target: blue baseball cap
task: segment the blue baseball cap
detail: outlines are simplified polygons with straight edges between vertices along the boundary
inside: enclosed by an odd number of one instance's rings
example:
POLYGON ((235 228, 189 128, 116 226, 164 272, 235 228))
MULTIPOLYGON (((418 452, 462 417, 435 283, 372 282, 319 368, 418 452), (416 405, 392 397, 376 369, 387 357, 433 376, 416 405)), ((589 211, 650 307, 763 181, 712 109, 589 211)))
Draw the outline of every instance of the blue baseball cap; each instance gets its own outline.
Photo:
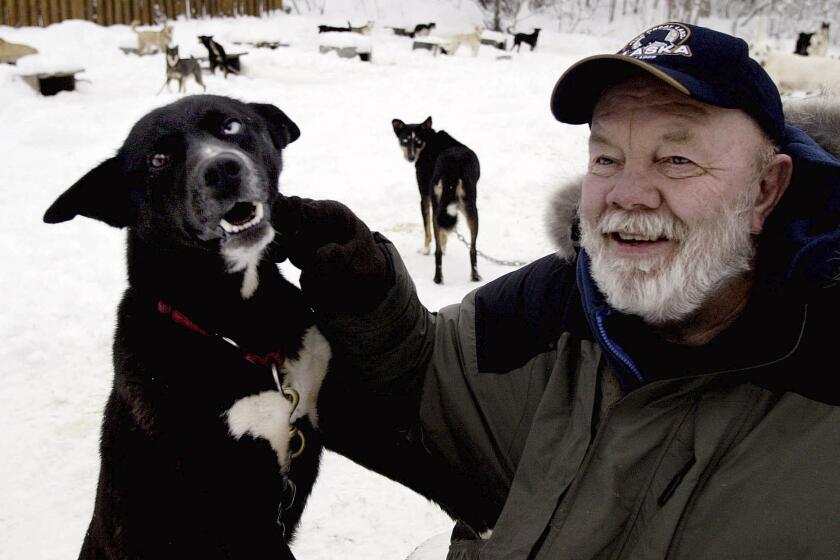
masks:
POLYGON ((649 29, 637 36, 616 54, 596 55, 581 60, 566 70, 555 85, 551 98, 551 110, 558 121, 571 124, 590 123, 595 104, 605 89, 630 77, 646 73, 655 77, 692 98, 719 107, 741 109, 755 119, 772 140, 780 144, 784 135, 784 117, 780 95, 775 84, 759 63, 749 57, 749 46, 742 39, 706 28, 679 22, 667 22, 649 29))

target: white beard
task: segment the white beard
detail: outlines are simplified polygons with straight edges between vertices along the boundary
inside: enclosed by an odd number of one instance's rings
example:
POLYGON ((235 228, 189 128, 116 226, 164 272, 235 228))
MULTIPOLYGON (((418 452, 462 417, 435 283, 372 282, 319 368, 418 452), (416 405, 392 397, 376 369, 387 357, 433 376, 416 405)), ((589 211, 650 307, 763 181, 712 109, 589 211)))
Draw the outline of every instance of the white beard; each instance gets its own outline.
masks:
POLYGON ((592 277, 610 305, 619 311, 641 317, 647 324, 660 325, 684 320, 697 311, 724 282, 751 269, 756 249, 750 234, 749 213, 744 210, 750 197, 745 196, 723 209, 712 218, 690 229, 685 223, 674 217, 638 211, 607 210, 594 225, 581 218, 582 245, 590 256, 592 277), (677 244, 673 253, 652 258, 618 257, 607 252, 608 235, 614 232, 634 232, 648 236, 673 240, 677 244))

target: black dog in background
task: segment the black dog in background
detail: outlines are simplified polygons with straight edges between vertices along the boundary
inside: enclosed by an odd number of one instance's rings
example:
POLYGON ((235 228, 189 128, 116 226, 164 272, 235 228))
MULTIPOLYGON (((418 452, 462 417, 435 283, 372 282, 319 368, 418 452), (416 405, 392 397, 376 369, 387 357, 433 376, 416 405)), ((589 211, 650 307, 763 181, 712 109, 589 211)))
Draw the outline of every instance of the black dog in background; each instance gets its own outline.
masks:
POLYGON ((120 303, 113 346, 114 380, 102 423, 100 473, 93 515, 79 557, 86 560, 293 559, 288 546, 317 474, 321 449, 316 400, 332 354, 299 290, 282 277, 274 263, 262 256, 276 235, 271 221, 284 148, 300 136, 298 128, 280 109, 268 104, 246 104, 222 96, 191 96, 147 114, 135 125, 118 153, 89 172, 54 202, 43 219, 54 224, 83 215, 127 230, 128 286, 120 303))
POLYGON ((522 43, 525 43, 529 45, 532 52, 535 49, 541 28, 534 28, 531 34, 519 33, 514 33, 514 43, 513 48, 519 51, 522 43))
POLYGON ((797 39, 794 54, 805 56, 825 56, 830 42, 830 22, 822 22, 820 29, 816 32, 800 32, 797 39))
POLYGON ((216 67, 221 69, 225 78, 231 73, 237 74, 236 69, 230 65, 225 50, 219 43, 213 40, 213 36, 198 36, 199 42, 203 44, 208 51, 209 61, 209 67, 212 74, 215 74, 216 67))
POLYGON ((437 26, 433 21, 429 23, 425 23, 416 24, 413 31, 411 35, 412 38, 417 37, 426 36, 430 35, 431 31, 437 26))
POLYGON ((417 182, 421 198, 421 211, 424 227, 424 254, 428 254, 431 240, 430 221, 433 230, 436 244, 434 283, 443 283, 441 263, 449 234, 455 227, 459 210, 465 215, 471 235, 470 253, 471 277, 472 281, 480 281, 476 260, 476 242, 478 230, 478 215, 476 203, 477 184, 480 174, 479 160, 474 152, 442 130, 436 132, 432 127, 432 118, 428 117, 422 124, 407 124, 399 119, 393 119, 392 125, 406 159, 415 163, 417 182))

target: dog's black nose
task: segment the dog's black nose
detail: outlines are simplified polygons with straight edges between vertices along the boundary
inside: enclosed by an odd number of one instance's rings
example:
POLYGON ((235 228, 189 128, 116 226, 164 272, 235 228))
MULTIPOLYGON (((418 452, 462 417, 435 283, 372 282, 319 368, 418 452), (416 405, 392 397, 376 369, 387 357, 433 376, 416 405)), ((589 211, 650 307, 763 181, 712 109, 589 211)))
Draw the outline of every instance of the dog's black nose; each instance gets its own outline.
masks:
POLYGON ((204 181, 207 186, 213 188, 223 191, 227 191, 238 188, 241 183, 242 167, 242 163, 236 156, 230 155, 220 155, 209 162, 204 173, 204 181))

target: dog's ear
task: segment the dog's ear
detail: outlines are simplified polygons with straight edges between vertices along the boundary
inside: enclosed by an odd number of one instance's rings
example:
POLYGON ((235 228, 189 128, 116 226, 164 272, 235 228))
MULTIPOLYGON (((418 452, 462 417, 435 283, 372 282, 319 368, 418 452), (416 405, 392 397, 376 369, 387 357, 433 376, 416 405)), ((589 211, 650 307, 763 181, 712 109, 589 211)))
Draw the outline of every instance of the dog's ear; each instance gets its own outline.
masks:
POLYGON ((249 106, 254 110, 267 122, 269 131, 273 142, 278 149, 282 149, 299 138, 300 134, 300 130, 296 124, 282 111, 272 104, 256 103, 250 103, 249 106))
POLYGON ((405 127, 405 123, 402 120, 398 119, 393 119, 392 121, 392 125, 395 133, 398 134, 405 127))
POLYGON ((129 191, 126 187, 127 180, 116 157, 112 157, 87 173, 59 197, 49 208, 43 216, 44 222, 51 224, 67 221, 79 215, 102 221, 112 226, 121 228, 133 225, 136 220, 136 212, 131 200, 129 191))
POLYGON ((421 125, 421 127, 427 129, 431 129, 432 127, 432 118, 430 115, 421 125))

